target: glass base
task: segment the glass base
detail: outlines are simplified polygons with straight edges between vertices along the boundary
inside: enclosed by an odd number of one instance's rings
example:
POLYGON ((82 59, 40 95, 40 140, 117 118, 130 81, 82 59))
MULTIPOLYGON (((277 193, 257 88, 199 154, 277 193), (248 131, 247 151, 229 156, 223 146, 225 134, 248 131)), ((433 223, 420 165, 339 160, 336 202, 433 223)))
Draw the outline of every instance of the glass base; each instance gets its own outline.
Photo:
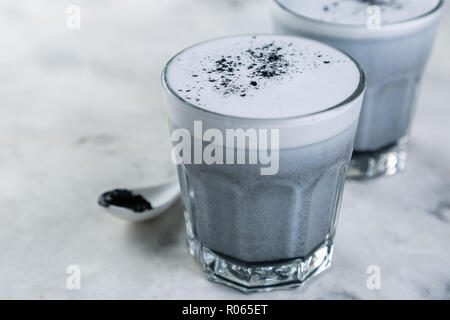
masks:
POLYGON ((332 241, 327 241, 306 258, 301 258, 289 260, 259 263, 247 263, 230 258, 217 253, 203 246, 187 225, 188 233, 188 246, 190 252, 200 264, 207 279, 218 283, 223 284, 247 293, 264 292, 280 289, 286 289, 302 287, 305 281, 330 267, 333 249, 332 241))
POLYGON ((357 180, 370 179, 382 176, 391 176, 405 169, 407 160, 407 154, 409 137, 403 137, 393 145, 374 152, 354 152, 351 160, 350 167, 347 174, 347 178, 357 180))

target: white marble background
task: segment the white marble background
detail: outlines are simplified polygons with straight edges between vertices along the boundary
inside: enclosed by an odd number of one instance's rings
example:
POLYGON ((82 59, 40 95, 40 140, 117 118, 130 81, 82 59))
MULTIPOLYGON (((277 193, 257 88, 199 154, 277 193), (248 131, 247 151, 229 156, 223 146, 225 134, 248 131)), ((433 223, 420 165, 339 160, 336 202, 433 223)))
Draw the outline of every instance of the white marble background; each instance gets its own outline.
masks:
POLYGON ((168 130, 160 95, 160 71, 165 61, 180 49, 204 39, 238 33, 271 32, 271 23, 265 1, 249 0, 157 0, 35 1, 3 0, 0 4, 0 298, 65 299, 135 298, 140 299, 186 298, 197 299, 326 299, 330 298, 345 299, 450 299, 450 41, 450 13, 446 13, 440 28, 435 49, 425 77, 414 127, 408 170, 400 175, 365 183, 347 182, 338 229, 333 267, 301 289, 248 296, 205 280, 185 247, 182 215, 179 203, 153 222, 130 224, 112 218, 96 205, 97 196, 106 189, 120 186, 129 187, 142 186, 175 173, 169 158, 168 130), (66 7, 72 4, 79 5, 82 11, 81 30, 69 31, 66 27, 66 7), (81 290, 68 290, 66 268, 73 264, 81 266, 82 277, 81 290), (366 285, 368 265, 380 265, 382 275, 381 290, 369 290, 366 285))

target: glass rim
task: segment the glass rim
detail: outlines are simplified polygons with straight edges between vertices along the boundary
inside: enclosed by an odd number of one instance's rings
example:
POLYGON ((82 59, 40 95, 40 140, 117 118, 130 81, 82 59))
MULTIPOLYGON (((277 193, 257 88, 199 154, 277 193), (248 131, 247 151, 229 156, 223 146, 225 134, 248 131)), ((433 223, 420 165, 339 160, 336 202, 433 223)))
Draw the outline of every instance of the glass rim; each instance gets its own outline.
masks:
POLYGON ((162 71, 161 78, 161 82, 165 92, 175 97, 179 101, 188 106, 198 111, 204 112, 219 117, 223 117, 237 120, 248 121, 255 121, 260 122, 267 121, 300 120, 322 115, 343 107, 356 100, 364 93, 366 86, 366 76, 361 66, 355 59, 345 52, 333 46, 310 38, 277 34, 261 33, 256 33, 254 34, 240 34, 215 38, 202 41, 187 47, 174 55, 165 65, 162 71), (330 47, 343 54, 353 62, 359 73, 359 82, 352 94, 342 101, 335 105, 320 111, 307 114, 285 117, 258 118, 229 115, 223 113, 211 111, 200 107, 180 96, 169 84, 167 78, 167 69, 171 62, 188 50, 199 45, 218 40, 246 36, 260 36, 304 38, 311 41, 330 47))
MULTIPOLYGON (((360 28, 367 28, 366 24, 348 24, 329 21, 325 21, 316 19, 306 16, 294 11, 286 6, 286 5, 281 3, 281 0, 270 0, 274 3, 280 8, 288 13, 305 20, 316 23, 322 23, 328 25, 337 27, 337 26, 341 27, 360 28)), ((413 22, 430 16, 440 10, 443 6, 445 0, 439 0, 439 3, 431 10, 423 14, 416 17, 395 22, 388 23, 384 23, 381 25, 389 27, 396 26, 413 22)))

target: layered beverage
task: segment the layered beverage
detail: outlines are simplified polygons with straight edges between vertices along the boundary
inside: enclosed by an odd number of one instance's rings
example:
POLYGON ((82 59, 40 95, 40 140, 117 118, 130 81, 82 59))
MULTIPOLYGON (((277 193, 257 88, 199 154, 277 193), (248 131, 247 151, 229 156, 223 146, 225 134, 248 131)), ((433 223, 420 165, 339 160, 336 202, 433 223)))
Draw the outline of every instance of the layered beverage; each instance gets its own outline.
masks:
POLYGON ((301 35, 320 40, 339 48, 348 53, 361 64, 367 77, 367 88, 355 141, 355 149, 349 174, 353 178, 369 178, 382 175, 391 175, 403 169, 406 163, 408 135, 419 85, 425 65, 429 57, 439 16, 442 10, 443 1, 437 0, 304 0, 273 0, 272 10, 277 33, 301 35))
POLYGON ((190 252, 198 259, 207 278, 249 292, 284 287, 298 287, 309 277, 324 270, 330 265, 334 235, 346 172, 351 155, 365 84, 363 72, 351 58, 339 50, 312 40, 296 37, 268 35, 249 35, 217 39, 198 44, 179 53, 169 61, 164 70, 162 77, 175 157, 177 161, 190 252))

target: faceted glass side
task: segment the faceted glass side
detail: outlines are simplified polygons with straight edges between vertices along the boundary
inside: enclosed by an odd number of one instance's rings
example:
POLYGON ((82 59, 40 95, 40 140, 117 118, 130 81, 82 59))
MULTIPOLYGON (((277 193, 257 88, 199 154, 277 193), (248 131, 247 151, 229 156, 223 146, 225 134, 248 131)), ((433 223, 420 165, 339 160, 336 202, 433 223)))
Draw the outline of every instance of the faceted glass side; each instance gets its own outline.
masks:
MULTIPOLYGON (((318 243, 315 248, 303 256, 289 259, 259 262, 248 262, 218 252, 207 247, 198 239, 195 221, 196 217, 195 195, 192 186, 192 182, 184 165, 178 165, 186 225, 187 239, 190 254, 194 256, 202 268, 205 276, 209 280, 229 286, 247 293, 258 292, 301 287, 310 278, 322 272, 331 266, 333 247, 333 242, 347 169, 346 165, 330 168, 324 172, 322 177, 310 185, 311 192, 307 201, 310 212, 302 214, 307 216, 298 232, 297 237, 309 243, 318 243), (327 204, 319 203, 321 199, 319 190, 318 197, 314 191, 324 187, 329 183, 337 184, 330 196, 333 200, 327 204), (315 221, 325 216, 314 217, 314 212, 319 210, 331 211, 331 215, 323 221, 315 221), (322 238, 318 238, 319 230, 322 238), (311 232, 312 228, 318 229, 311 232)), ((280 247, 290 247, 289 243, 280 243, 280 247)), ((305 201, 306 199, 296 199, 296 201, 305 201)), ((250 246, 255 248, 255 243, 250 246)), ((277 212, 274 212, 275 220, 277 212)))
POLYGON ((360 180, 369 179, 382 176, 390 176, 395 174, 404 170, 406 166, 408 153, 408 145, 409 137, 405 136, 393 145, 375 152, 354 152, 351 161, 350 168, 347 175, 348 179, 360 180))

